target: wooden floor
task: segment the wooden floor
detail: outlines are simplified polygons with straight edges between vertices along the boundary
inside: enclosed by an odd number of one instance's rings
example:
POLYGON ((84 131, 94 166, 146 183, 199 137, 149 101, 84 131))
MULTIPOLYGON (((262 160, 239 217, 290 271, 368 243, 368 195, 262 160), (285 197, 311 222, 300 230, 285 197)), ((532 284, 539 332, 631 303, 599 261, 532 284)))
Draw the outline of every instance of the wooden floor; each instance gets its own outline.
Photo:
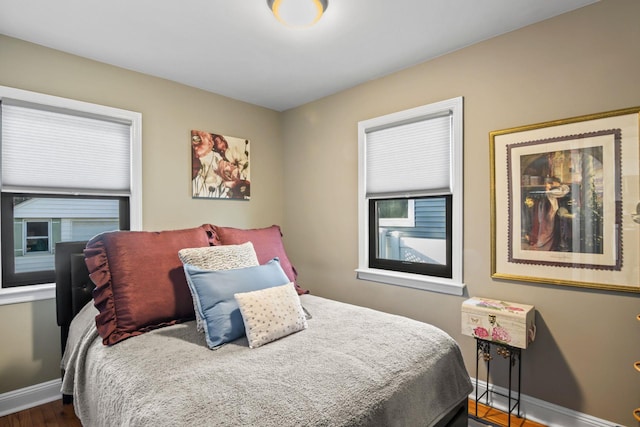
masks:
MULTIPOLYGON (((83 427, 74 414, 72 405, 63 405, 61 399, 53 402, 2 417, 0 417, 0 427, 83 427)), ((507 426, 507 415, 495 409, 479 404, 478 407, 478 416, 498 425, 507 426)), ((512 416, 511 422, 511 426, 516 427, 546 427, 540 424, 512 416)), ((469 413, 475 415, 475 402, 469 399, 469 413)))
POLYGON ((82 427, 81 423, 75 415, 72 405, 63 405, 62 400, 57 400, 50 403, 8 415, 0 418, 0 427, 82 427))
MULTIPOLYGON (((482 404, 478 404, 478 417, 486 420, 494 424, 502 426, 508 426, 508 418, 507 414, 496 409, 486 406, 482 404)), ((512 415, 511 418, 511 427, 545 427, 544 425, 512 415)), ((476 405, 474 400, 469 399, 469 415, 475 415, 475 409, 476 405)))

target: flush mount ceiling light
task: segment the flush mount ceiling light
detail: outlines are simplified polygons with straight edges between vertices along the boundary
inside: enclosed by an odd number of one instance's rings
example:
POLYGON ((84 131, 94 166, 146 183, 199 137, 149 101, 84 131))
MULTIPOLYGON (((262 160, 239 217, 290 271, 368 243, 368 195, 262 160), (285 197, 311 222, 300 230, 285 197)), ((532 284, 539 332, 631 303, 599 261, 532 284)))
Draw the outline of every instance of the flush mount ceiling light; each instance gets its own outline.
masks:
POLYGON ((292 27, 308 27, 316 23, 322 16, 328 6, 328 0, 267 0, 267 4, 277 19, 286 25, 292 27))

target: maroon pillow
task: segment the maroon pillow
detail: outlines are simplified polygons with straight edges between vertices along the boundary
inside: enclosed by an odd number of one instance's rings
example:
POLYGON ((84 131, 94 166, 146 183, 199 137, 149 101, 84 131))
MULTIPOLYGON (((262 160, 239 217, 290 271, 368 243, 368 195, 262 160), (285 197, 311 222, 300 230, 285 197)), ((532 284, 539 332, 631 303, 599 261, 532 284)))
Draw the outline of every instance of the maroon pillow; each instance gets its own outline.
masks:
POLYGON ((264 264, 275 257, 279 258, 280 264, 287 276, 294 284, 299 295, 309 293, 309 291, 302 288, 296 283, 297 273, 287 256, 282 239, 282 235, 280 227, 276 225, 272 225, 271 227, 255 229, 242 229, 210 225, 212 232, 212 241, 214 245, 228 245, 245 243, 251 241, 254 247, 259 263, 264 264))
POLYGON ((87 266, 92 280, 96 286, 93 292, 94 304, 100 313, 96 316, 96 325, 105 345, 111 345, 130 337, 161 327, 192 319, 194 315, 193 301, 186 280, 182 264, 178 256, 178 250, 185 248, 209 246, 208 234, 203 227, 188 229, 157 232, 133 231, 119 231, 102 233, 90 240, 84 252, 87 266))

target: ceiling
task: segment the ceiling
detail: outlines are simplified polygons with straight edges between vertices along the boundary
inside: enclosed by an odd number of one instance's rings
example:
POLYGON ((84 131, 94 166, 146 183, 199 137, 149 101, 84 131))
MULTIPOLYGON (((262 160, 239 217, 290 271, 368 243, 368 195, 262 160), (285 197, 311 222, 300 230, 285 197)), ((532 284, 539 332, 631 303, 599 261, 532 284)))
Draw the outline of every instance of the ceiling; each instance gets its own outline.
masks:
POLYGON ((273 16, 263 0, 0 0, 0 33, 6 35, 84 57, 177 82, 279 111, 295 107, 475 43, 590 4, 598 0, 329 0, 328 10, 318 24, 308 29, 293 29, 283 26, 273 16))

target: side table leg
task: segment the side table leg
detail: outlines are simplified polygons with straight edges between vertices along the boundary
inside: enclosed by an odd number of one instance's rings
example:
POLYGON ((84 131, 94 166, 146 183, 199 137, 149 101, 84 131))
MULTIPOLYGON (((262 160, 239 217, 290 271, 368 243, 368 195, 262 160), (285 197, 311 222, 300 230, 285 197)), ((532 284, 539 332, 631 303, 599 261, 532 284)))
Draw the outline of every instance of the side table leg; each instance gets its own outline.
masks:
POLYGON ((520 419, 521 417, 521 403, 520 405, 521 399, 521 378, 522 358, 522 353, 520 350, 518 353, 519 358, 518 359, 518 412, 517 414, 520 419))
POLYGON ((480 342, 477 338, 476 341, 476 368, 475 373, 476 371, 475 388, 475 415, 477 418, 478 414, 478 384, 479 370, 480 348, 480 342))
POLYGON ((507 414, 508 418, 508 422, 507 427, 510 427, 511 420, 512 406, 511 402, 512 398, 512 372, 514 361, 514 353, 512 350, 510 353, 509 367, 508 382, 508 412, 507 414))
POLYGON ((487 343, 487 347, 486 356, 485 358, 487 367, 486 384, 487 389, 486 390, 486 405, 489 406, 489 379, 490 375, 491 355, 490 356, 491 348, 491 343, 487 343))

